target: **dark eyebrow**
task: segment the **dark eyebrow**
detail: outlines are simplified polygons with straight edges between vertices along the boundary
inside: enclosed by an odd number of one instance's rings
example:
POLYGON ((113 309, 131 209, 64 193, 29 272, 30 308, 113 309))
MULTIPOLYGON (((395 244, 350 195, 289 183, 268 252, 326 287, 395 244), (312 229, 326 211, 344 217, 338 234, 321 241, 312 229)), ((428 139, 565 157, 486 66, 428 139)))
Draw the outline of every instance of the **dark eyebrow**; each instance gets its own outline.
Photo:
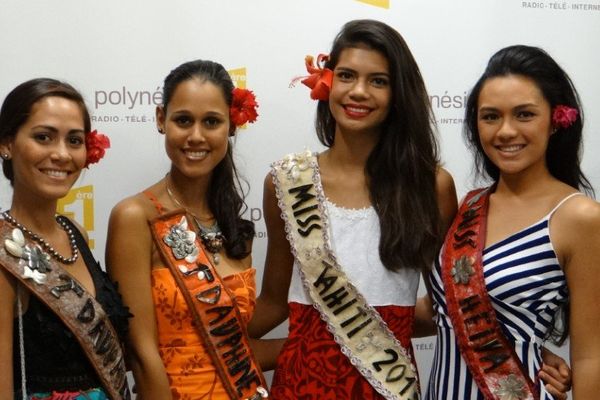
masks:
MULTIPOLYGON (((520 104, 512 108, 515 110, 521 110, 528 107, 539 108, 540 106, 536 104, 532 103, 523 103, 525 104, 520 104)), ((478 109, 479 112, 491 112, 489 111, 497 112, 498 110, 497 108, 489 106, 484 106, 478 109)))
POLYGON ((58 132, 58 131, 55 127, 46 125, 38 125, 31 128, 33 129, 31 130, 36 129, 42 129, 49 130, 54 132, 58 132))
MULTIPOLYGON (((176 117, 182 115, 189 116, 187 115, 192 115, 194 114, 190 111, 186 109, 181 109, 183 110, 176 110, 172 112, 172 116, 176 117)), ((218 111, 209 110, 211 111, 206 111, 205 116, 217 116, 224 117, 225 114, 222 113, 218 111)))
MULTIPOLYGON (((371 77, 374 76, 383 76, 389 78, 390 76, 390 74, 385 72, 374 72, 368 75, 371 77)), ((351 68, 345 67, 337 67, 333 70, 341 70, 346 72, 357 73, 357 71, 351 68)))
POLYGON ((524 103, 526 104, 521 104, 515 107, 515 110, 518 110, 529 107, 539 108, 540 106, 538 104, 530 103, 524 103))
MULTIPOLYGON (((37 129, 41 129, 48 130, 54 133, 57 133, 58 131, 55 127, 47 125, 38 125, 33 127, 32 126, 32 130, 37 129)), ((73 129, 68 132, 70 134, 80 133, 84 133, 86 132, 82 129, 73 129)))

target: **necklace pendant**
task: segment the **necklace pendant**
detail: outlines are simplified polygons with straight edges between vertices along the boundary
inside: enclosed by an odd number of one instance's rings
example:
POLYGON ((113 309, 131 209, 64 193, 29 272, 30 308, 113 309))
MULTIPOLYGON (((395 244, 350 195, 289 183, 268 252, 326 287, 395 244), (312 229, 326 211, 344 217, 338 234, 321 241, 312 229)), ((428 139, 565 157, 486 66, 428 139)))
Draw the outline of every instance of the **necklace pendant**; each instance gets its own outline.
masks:
POLYGON ((213 255, 212 253, 213 260, 215 265, 218 265, 220 262, 220 255, 218 253, 214 253, 213 255))

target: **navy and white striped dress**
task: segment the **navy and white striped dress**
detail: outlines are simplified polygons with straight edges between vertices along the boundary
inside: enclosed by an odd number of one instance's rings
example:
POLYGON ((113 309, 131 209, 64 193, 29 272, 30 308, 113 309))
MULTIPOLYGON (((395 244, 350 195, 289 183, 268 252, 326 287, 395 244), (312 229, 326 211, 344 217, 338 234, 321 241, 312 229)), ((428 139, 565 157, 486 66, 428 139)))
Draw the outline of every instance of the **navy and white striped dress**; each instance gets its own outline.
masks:
MULTIPOLYGON (((551 216, 566 200, 580 193, 574 193, 561 201, 554 209, 538 222, 485 249, 483 253, 484 278, 491 301, 503 331, 508 340, 514 344, 515 350, 532 380, 539 385, 541 400, 554 399, 537 380, 537 374, 542 364, 541 350, 545 335, 552 328, 551 322, 560 305, 569 298, 566 279, 553 248, 549 234, 549 225, 551 216)), ((484 400, 464 360, 460 354, 456 338, 447 311, 439 259, 430 277, 434 304, 437 314, 437 342, 432 369, 425 399, 432 400, 461 400, 470 399, 484 400)))

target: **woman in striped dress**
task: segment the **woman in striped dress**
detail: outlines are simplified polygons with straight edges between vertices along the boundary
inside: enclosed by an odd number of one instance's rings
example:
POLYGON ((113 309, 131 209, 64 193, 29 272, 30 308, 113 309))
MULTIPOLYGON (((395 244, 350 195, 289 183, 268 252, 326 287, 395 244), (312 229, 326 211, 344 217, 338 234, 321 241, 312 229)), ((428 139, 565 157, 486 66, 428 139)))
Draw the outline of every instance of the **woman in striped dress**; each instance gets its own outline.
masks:
POLYGON ((568 76, 548 54, 539 48, 524 46, 510 46, 496 53, 472 91, 467 104, 465 133, 482 175, 494 182, 486 192, 464 202, 447 237, 438 263, 430 278, 438 331, 436 351, 426 399, 555 399, 539 381, 542 344, 549 338, 562 342, 569 334, 574 399, 593 399, 600 391, 600 337, 594 328, 600 326, 600 271, 597 261, 600 257, 600 205, 578 191, 594 192, 579 166, 583 120, 578 95, 568 76), (468 247, 480 249, 476 256, 460 259, 456 254, 468 247), (480 284, 482 291, 468 297, 460 297, 461 290, 480 284), (489 313, 475 311, 480 299, 491 305, 489 313), (475 332, 473 327, 491 322, 492 328, 475 332), (512 361, 521 366, 499 373, 512 361), (481 215, 481 225, 471 224, 473 215, 481 215), (492 346, 497 350, 493 357, 482 357, 492 346), (500 328, 496 332, 477 344, 478 340, 494 331, 494 324, 500 328), (505 338, 508 356, 504 357, 501 343, 505 338), (481 201, 485 205, 464 208, 481 201))

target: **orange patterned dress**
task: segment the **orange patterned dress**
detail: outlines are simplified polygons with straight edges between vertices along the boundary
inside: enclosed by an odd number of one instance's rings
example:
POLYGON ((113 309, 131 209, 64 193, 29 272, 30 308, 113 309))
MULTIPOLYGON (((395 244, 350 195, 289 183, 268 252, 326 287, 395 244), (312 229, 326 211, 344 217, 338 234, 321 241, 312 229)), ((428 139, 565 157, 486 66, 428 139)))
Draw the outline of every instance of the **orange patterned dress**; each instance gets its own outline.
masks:
MULTIPOLYGON (((205 350, 201 338, 193 326, 191 313, 182 294, 168 268, 154 268, 152 272, 152 289, 158 327, 159 349, 169 379, 173 400, 192 400, 228 400, 229 398, 217 374, 212 361, 205 350)), ((239 308, 243 322, 247 324, 251 318, 254 310, 256 290, 255 281, 255 269, 251 268, 240 273, 223 277, 223 282, 232 293, 239 308)))

